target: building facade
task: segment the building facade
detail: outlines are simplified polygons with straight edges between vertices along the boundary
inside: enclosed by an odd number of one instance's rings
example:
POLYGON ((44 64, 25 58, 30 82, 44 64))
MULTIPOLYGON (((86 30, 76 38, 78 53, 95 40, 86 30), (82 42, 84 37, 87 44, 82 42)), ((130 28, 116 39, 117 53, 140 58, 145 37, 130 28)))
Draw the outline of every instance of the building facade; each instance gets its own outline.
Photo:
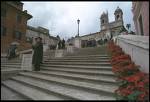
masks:
POLYGON ((138 35, 150 36, 149 35, 149 2, 147 1, 140 2, 136 1, 137 2, 132 2, 132 6, 133 18, 134 23, 137 36, 138 35))
POLYGON ((23 3, 19 2, 20 1, 11 2, 11 1, 9 2, 1 1, 1 53, 7 53, 7 51, 10 45, 12 44, 16 44, 18 45, 18 49, 19 51, 24 50, 25 50, 31 47, 31 44, 27 43, 25 37, 27 25, 27 21, 33 17, 31 15, 27 13, 27 10, 23 11, 23 3))
POLYGON ((41 27, 37 27, 37 28, 30 26, 29 27, 28 25, 27 29, 26 33, 27 31, 26 36, 26 40, 32 44, 35 44, 35 38, 40 37, 42 38, 42 42, 44 46, 44 51, 50 47, 51 46, 56 46, 58 42, 58 39, 56 37, 50 36, 49 31, 48 29, 41 27))
POLYGON ((39 37, 43 38, 42 39, 43 44, 48 44, 49 42, 49 30, 45 28, 41 27, 37 27, 37 28, 31 26, 27 26, 26 37, 27 41, 31 42, 33 45, 35 42, 35 38, 39 37))
MULTIPOLYGON (((81 47, 85 47, 87 46, 88 48, 88 44, 90 46, 98 46, 100 45, 102 41, 110 39, 115 36, 119 35, 121 31, 125 29, 123 19, 123 13, 122 11, 118 6, 114 13, 115 21, 111 22, 109 22, 108 12, 105 13, 105 12, 102 13, 100 17, 100 29, 102 29, 98 32, 93 33, 78 37, 81 41, 81 47)), ((75 43, 75 40, 73 39, 69 41, 71 42, 70 43, 72 43, 72 42, 75 43)))
POLYGON ((133 1, 132 3, 132 7, 133 19, 135 27, 136 32, 135 34, 137 35, 130 35, 132 34, 126 35, 122 35, 118 36, 116 43, 120 46, 125 53, 130 55, 133 62, 137 65, 139 65, 139 69, 144 72, 147 73, 149 73, 149 2, 143 1, 137 2, 139 1, 133 1))

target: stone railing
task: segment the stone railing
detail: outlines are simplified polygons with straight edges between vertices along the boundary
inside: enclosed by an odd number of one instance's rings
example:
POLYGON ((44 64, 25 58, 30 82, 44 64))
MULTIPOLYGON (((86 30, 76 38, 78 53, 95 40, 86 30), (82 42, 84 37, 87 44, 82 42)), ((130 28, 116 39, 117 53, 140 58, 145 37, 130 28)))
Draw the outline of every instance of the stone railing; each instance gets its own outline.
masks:
POLYGON ((25 54, 32 53, 32 49, 30 49, 26 50, 17 52, 17 56, 18 54, 21 59, 24 53, 25 54))
POLYGON ((1 63, 6 62, 7 62, 8 58, 7 59, 7 54, 3 53, 1 53, 1 63))
POLYGON ((81 48, 81 41, 80 37, 76 37, 78 38, 75 38, 74 42, 74 46, 77 48, 81 48))
POLYGON ((140 70, 145 72, 148 73, 149 73, 149 36, 145 36, 133 35, 119 35, 116 39, 117 43, 116 41, 117 45, 119 45, 123 50, 123 51, 131 56, 131 58, 135 63, 136 64, 141 66, 140 70))
POLYGON ((72 54, 76 52, 75 51, 77 48, 71 45, 68 45, 66 49, 56 49, 55 53, 55 57, 63 57, 68 54, 72 54))
POLYGON ((56 49, 55 51, 55 55, 56 59, 58 57, 64 57, 66 54, 66 49, 56 49))
POLYGON ((74 53, 75 51, 75 47, 70 45, 68 45, 67 48, 67 53, 74 53))
POLYGON ((21 59, 22 60, 21 65, 21 69, 24 70, 32 71, 33 70, 32 66, 32 62, 33 50, 32 49, 28 49, 28 50, 21 51, 16 54, 19 54, 19 56, 21 59))

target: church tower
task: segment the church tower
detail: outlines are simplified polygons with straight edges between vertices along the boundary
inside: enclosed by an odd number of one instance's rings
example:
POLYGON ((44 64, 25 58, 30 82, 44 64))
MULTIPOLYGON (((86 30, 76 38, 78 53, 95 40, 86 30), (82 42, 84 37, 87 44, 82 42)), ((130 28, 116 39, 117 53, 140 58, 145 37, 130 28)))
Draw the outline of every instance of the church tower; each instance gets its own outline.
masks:
POLYGON ((121 9, 120 10, 119 5, 115 11, 114 16, 115 14, 115 21, 122 20, 123 20, 123 13, 121 9))
POLYGON ((106 14, 104 11, 100 18, 101 24, 101 30, 102 30, 106 29, 109 22, 108 15, 108 11, 106 14))

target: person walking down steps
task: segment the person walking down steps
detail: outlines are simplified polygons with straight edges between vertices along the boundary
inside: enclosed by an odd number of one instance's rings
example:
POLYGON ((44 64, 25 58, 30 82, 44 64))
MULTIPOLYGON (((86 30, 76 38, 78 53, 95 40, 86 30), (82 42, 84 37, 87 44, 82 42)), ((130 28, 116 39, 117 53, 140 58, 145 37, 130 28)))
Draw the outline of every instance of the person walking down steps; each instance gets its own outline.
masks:
POLYGON ((32 46, 32 47, 34 51, 33 58, 32 59, 32 63, 34 66, 34 70, 36 71, 40 71, 40 64, 42 63, 43 59, 43 49, 42 38, 39 37, 34 40, 36 41, 35 45, 32 46))

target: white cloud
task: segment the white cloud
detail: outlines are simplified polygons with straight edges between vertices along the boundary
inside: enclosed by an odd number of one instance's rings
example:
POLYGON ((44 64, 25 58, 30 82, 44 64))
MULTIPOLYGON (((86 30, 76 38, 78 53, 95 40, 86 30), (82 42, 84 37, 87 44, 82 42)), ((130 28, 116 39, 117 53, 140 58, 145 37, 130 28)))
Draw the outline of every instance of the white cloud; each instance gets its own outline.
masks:
POLYGON ((24 9, 28 10, 29 13, 33 15, 33 17, 32 19, 28 21, 28 24, 36 27, 37 26, 42 26, 47 28, 50 30, 50 34, 56 36, 56 35, 60 35, 60 37, 65 38, 71 37, 76 35, 77 33, 77 20, 79 17, 80 21, 80 35, 83 35, 91 33, 100 31, 100 19, 99 19, 102 12, 108 10, 109 18, 109 22, 114 21, 114 12, 118 5, 122 9, 124 13, 124 15, 123 16, 125 24, 130 23, 132 24, 132 29, 134 29, 133 24, 131 8, 132 4, 131 2, 23 2, 24 4, 24 9))

